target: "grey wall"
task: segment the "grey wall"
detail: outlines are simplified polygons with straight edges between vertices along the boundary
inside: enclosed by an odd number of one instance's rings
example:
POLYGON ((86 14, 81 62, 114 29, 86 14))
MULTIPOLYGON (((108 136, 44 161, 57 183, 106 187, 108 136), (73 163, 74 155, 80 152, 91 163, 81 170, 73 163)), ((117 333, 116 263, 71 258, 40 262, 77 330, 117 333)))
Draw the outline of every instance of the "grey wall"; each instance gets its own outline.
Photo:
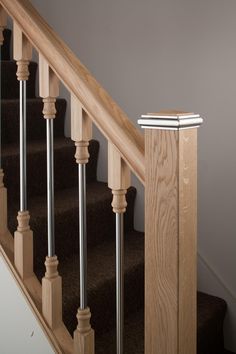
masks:
POLYGON ((0 333, 1 353, 11 354, 22 353, 27 354, 31 353, 38 354, 55 354, 53 347, 46 336, 44 330, 38 320, 19 286, 3 257, 0 250, 0 284, 1 290, 0 313, 1 313, 0 320, 0 333))
MULTIPOLYGON (((171 108, 187 110, 202 114, 205 119, 204 125, 199 132, 199 251, 209 263, 211 268, 235 295, 236 291, 235 271, 236 267, 236 146, 235 134, 236 130, 236 38, 236 2, 232 0, 108 0, 57 0, 56 4, 51 0, 32 0, 50 23, 68 43, 84 63, 135 123, 142 113, 171 108)), ((138 182, 134 181, 138 191, 138 200, 136 206, 136 226, 141 229, 143 225, 143 191, 138 182)), ((101 150, 99 165, 99 178, 106 178, 106 143, 101 139, 101 150)), ((206 284, 207 273, 200 269, 199 278, 206 284)), ((100 135, 96 131, 95 136, 100 139, 100 135)), ((204 290, 212 291, 205 285, 204 290)), ((229 337, 228 344, 232 343, 229 337)))

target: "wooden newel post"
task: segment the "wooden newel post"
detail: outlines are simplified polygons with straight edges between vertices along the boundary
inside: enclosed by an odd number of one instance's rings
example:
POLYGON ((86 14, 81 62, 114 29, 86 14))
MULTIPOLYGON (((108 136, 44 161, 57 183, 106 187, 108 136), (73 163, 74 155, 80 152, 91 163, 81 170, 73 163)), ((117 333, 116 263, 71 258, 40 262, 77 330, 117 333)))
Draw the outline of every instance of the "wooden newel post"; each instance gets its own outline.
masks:
POLYGON ((196 354, 196 296, 197 290, 196 269, 197 239, 197 127, 203 122, 199 115, 177 112, 166 112, 142 116, 139 123, 145 130, 146 179, 145 214, 145 349, 145 354, 196 354))

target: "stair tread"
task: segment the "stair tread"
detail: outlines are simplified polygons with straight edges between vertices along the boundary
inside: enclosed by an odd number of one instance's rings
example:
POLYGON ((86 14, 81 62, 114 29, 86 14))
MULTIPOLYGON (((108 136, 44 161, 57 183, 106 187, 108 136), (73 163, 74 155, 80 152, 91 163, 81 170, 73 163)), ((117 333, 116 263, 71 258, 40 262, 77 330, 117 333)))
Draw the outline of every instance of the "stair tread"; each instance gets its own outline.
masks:
MULTIPOLYGON (((213 317, 214 318, 221 318, 223 312, 225 315, 226 307, 225 301, 217 297, 202 293, 203 292, 198 292, 197 311, 197 318, 198 340, 203 338, 206 342, 208 338, 208 331, 210 325, 208 319, 213 317), (199 329, 203 328, 205 330, 203 332, 199 329)), ((140 310, 133 315, 127 318, 125 322, 124 341, 125 351, 124 349, 124 354, 144 354, 144 311, 140 310)), ((116 335, 115 330, 113 330, 96 338, 96 354, 115 354, 115 349, 116 335)), ((219 350, 214 352, 214 354, 223 354, 224 352, 223 348, 216 348, 219 350)), ((204 354, 206 353, 202 348, 198 348, 198 354, 204 354)), ((217 335, 216 331, 214 334, 217 335)))
MULTIPOLYGON (((27 144, 27 155, 34 154, 44 151, 46 152, 46 139, 44 140, 39 140, 29 141, 27 144)), ((70 138, 61 137, 58 137, 54 138, 54 150, 61 149, 69 147, 74 147, 74 143, 72 142, 70 138)), ((2 151, 2 156, 3 158, 16 155, 19 156, 19 144, 17 143, 13 143, 5 146, 2 151)))
MULTIPOLYGON (((111 235, 111 239, 98 245, 92 249, 88 251, 88 292, 93 292, 103 284, 115 278, 115 239, 114 235, 111 235)), ((144 242, 143 233, 135 231, 131 231, 125 234, 125 256, 124 269, 126 273, 139 264, 144 264, 144 249, 143 251, 144 242)), ((59 268, 61 276, 64 276, 63 281, 64 294, 68 301, 71 296, 70 293, 71 286, 74 286, 74 290, 73 295, 76 295, 76 301, 79 293, 79 284, 78 280, 79 272, 79 255, 74 255, 61 263, 59 268)))
MULTIPOLYGON (((58 255, 61 259, 78 251, 77 237, 78 231, 78 179, 76 162, 74 162, 76 186, 55 191, 55 226, 56 248, 58 255), (67 238, 68 246, 65 250, 64 243, 67 238)), ((106 183, 91 180, 87 185, 87 197, 88 245, 93 246, 109 238, 109 236, 114 234, 115 217, 111 207, 112 196, 111 192, 106 183), (96 222, 97 218, 99 218, 99 223, 96 222)), ((35 235, 34 239, 35 265, 43 264, 47 249, 47 205, 46 188, 45 195, 35 196, 28 199, 28 207, 31 216, 30 225, 35 235)), ((127 196, 128 205, 125 217, 125 226, 128 231, 133 228, 133 208, 136 192, 135 188, 130 187, 128 191, 127 196)), ((17 226, 16 217, 19 206, 18 200, 9 205, 10 212, 9 215, 9 222, 10 230, 13 234, 17 226)), ((55 184, 59 182, 55 181, 55 184)))
MULTIPOLYGON (((1 61, 1 83, 2 87, 1 96, 3 98, 18 98, 19 96, 19 81, 18 81, 16 76, 17 68, 16 62, 13 60, 5 60, 1 61)), ((27 97, 31 98, 35 97, 35 88, 36 76, 38 65, 36 62, 30 62, 29 67, 29 71, 30 73, 29 78, 27 82, 27 97)))
MULTIPOLYGON (((65 210, 78 209, 78 187, 71 188, 62 190, 55 194, 55 214, 63 214, 65 210)), ((101 199, 106 199, 111 200, 111 193, 106 184, 101 182, 92 182, 88 184, 87 193, 87 206, 88 208, 94 204, 100 203, 101 199)), ((45 213, 45 208, 41 207, 45 204, 46 199, 46 195, 42 196, 38 196, 33 198, 29 201, 29 209, 33 215, 33 212, 39 218, 44 217, 45 213)))
MULTIPOLYGON (((115 312, 115 292, 116 270, 115 258, 116 250, 115 235, 111 235, 111 239, 99 244, 88 251, 88 301, 92 314, 92 324, 96 332, 100 333, 110 327, 108 322, 115 312)), ((135 311, 143 301, 143 294, 139 284, 143 284, 144 268, 144 240, 143 233, 135 231, 130 231, 125 234, 125 255, 124 261, 126 310, 135 311), (135 292, 141 290, 138 296, 137 302, 133 299, 132 290, 135 292)), ((64 321, 72 333, 77 324, 75 315, 79 304, 79 255, 74 255, 61 263, 59 267, 59 272, 63 280, 63 297, 64 321)), ((114 324, 112 321, 110 325, 114 324)))
MULTIPOLYGON (((8 145, 12 143, 18 142, 19 138, 19 99, 17 98, 9 99, 2 99, 1 103, 2 115, 2 140, 3 146, 8 145)), ((28 98, 26 106, 27 112, 27 142, 34 140, 46 139, 46 125, 45 120, 42 113, 43 109, 43 103, 41 98, 38 97, 34 98, 28 98)), ((56 103, 57 114, 54 123, 54 137, 64 137, 64 120, 66 109, 66 100, 59 98, 56 103)))

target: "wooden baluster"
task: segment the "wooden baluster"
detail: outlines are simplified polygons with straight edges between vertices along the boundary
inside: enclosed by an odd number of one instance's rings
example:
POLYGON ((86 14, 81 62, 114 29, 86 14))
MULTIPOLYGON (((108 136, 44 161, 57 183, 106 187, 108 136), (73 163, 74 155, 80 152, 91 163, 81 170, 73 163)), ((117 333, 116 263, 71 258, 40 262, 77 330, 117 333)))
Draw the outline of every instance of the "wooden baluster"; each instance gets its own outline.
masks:
MULTIPOLYGON (((4 173, 2 168, 1 153, 1 125, 0 127, 0 237, 6 233, 7 231, 7 190, 4 186, 3 177, 4 179, 4 173)), ((7 17, 6 13, 2 7, 1 5, 0 8, 0 51, 3 44, 4 40, 3 32, 7 25, 7 17)), ((0 118, 0 126, 1 124, 1 116, 0 118)), ((0 109, 0 115, 1 113, 1 107, 0 109)), ((0 96, 0 101, 1 99, 1 94, 0 96)), ((1 93, 1 88, 0 91, 1 93)))
POLYGON ((56 106, 55 108, 56 98, 59 94, 59 82, 57 77, 51 69, 44 57, 40 55, 39 58, 39 75, 40 95, 43 99, 44 106, 43 111, 43 115, 47 122, 47 167, 48 183, 47 187, 48 199, 48 255, 45 262, 46 270, 45 276, 42 280, 42 309, 43 315, 51 329, 56 329, 62 325, 62 280, 58 273, 58 260, 55 254, 54 216, 54 184, 53 139, 53 121, 56 116, 56 106))
POLYGON ((131 176, 129 168, 122 158, 118 150, 110 141, 108 144, 108 187, 112 190, 113 198, 112 205, 113 211, 116 215, 116 304, 117 326, 117 347, 116 354, 123 354, 124 350, 123 345, 124 309, 124 238, 124 222, 123 218, 127 207, 126 196, 127 190, 130 186, 130 178, 131 176))
POLYGON ((26 175, 27 174, 26 167, 26 82, 29 77, 29 68, 28 70, 29 63, 32 57, 32 47, 27 39, 18 25, 14 21, 13 28, 13 35, 14 39, 13 54, 17 64, 17 78, 20 83, 20 210, 17 217, 18 225, 14 235, 14 259, 16 268, 22 278, 25 279, 33 275, 33 233, 29 225, 30 215, 27 209, 27 195, 26 190, 27 186, 26 175))
POLYGON ((196 246, 197 204, 197 128, 203 121, 198 115, 174 112, 169 112, 144 116, 138 123, 145 128, 146 178, 145 217, 145 354, 196 354, 196 295, 197 291, 196 268, 196 258, 197 250, 196 246))
POLYGON ((79 179, 79 198, 80 202, 79 208, 80 230, 79 236, 80 240, 80 306, 77 313, 78 325, 74 333, 74 354, 94 354, 95 350, 94 337, 94 332, 90 324, 91 313, 89 308, 87 305, 87 242, 86 219, 86 165, 89 160, 89 152, 88 150, 89 142, 92 138, 92 121, 83 109, 78 99, 72 95, 71 100, 71 139, 75 142, 76 150, 75 158, 78 165, 79 179))
POLYGON ((27 81, 29 77, 29 65, 30 61, 32 58, 32 46, 16 22, 14 22, 13 25, 13 50, 14 60, 16 61, 17 65, 17 79, 20 81, 27 81))

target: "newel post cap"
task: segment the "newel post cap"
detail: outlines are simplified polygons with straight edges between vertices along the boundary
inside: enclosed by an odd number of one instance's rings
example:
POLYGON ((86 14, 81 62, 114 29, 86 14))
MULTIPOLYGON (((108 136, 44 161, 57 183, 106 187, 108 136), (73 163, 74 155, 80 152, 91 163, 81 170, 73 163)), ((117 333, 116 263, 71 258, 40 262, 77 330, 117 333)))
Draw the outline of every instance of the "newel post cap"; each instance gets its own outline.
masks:
POLYGON ((200 126, 203 122, 203 118, 198 114, 191 113, 187 112, 175 111, 165 111, 157 113, 149 113, 145 115, 142 115, 138 122, 141 127, 145 129, 151 129, 172 130, 180 130, 185 129, 196 128, 200 126))

